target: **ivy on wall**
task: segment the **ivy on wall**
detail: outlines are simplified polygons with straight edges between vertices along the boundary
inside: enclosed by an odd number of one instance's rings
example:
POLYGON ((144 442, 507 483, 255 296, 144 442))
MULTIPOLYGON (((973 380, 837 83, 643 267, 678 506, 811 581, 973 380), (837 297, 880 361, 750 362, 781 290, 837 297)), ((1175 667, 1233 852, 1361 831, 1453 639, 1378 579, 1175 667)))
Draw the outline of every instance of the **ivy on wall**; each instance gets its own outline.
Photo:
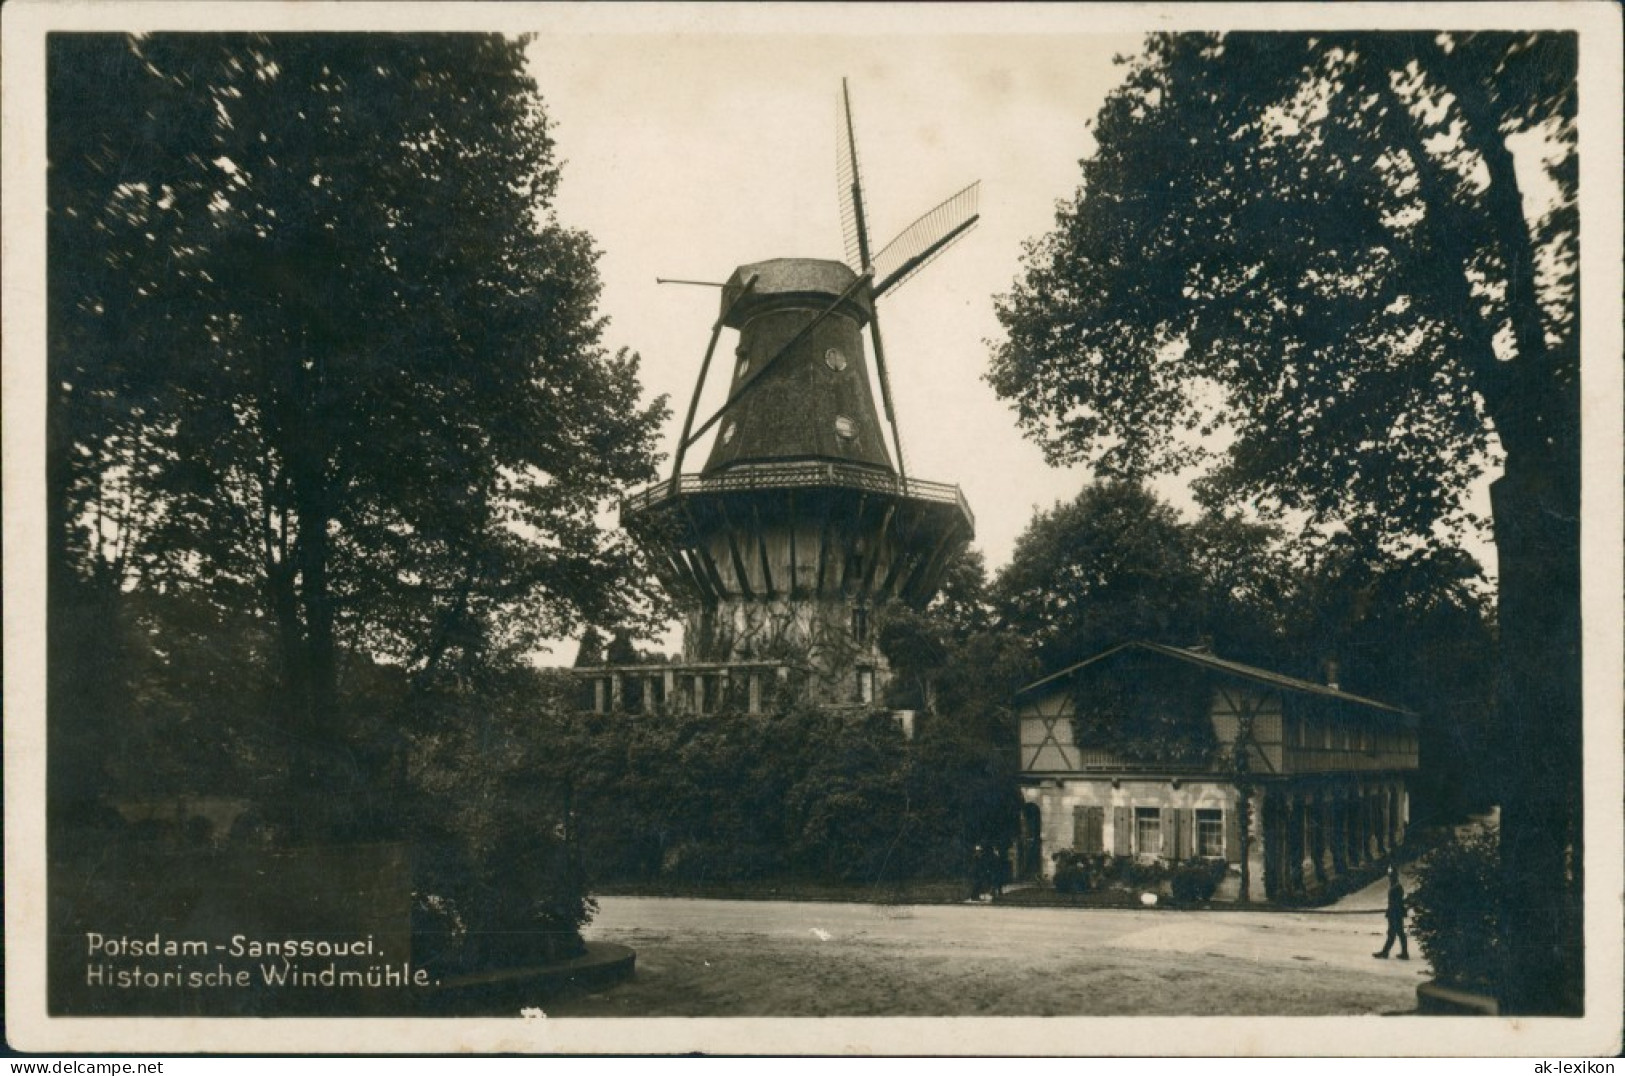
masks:
POLYGON ((1072 684, 1074 738, 1081 748, 1107 751, 1128 762, 1189 766, 1209 766, 1218 756, 1220 747, 1210 716, 1212 689, 1204 677, 1192 670, 1169 668, 1166 663, 1154 663, 1134 655, 1127 655, 1103 667, 1081 671, 1072 684))

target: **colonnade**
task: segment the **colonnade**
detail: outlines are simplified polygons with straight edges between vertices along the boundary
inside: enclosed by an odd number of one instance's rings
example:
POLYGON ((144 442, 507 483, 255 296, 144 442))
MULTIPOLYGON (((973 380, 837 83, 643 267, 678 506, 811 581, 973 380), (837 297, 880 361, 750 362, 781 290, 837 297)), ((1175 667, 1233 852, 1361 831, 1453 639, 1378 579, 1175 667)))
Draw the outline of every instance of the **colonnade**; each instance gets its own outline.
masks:
POLYGON ((1403 779, 1393 778, 1325 780, 1293 784, 1267 792, 1264 800, 1265 880, 1269 897, 1313 895, 1338 875, 1386 857, 1403 839, 1408 806, 1403 779))

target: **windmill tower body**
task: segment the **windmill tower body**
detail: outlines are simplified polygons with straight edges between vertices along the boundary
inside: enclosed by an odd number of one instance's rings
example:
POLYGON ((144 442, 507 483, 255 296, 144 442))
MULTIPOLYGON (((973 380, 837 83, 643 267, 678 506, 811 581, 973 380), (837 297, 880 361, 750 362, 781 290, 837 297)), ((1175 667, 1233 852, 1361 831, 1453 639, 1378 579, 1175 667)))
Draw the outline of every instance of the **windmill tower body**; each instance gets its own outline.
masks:
POLYGON ((722 324, 740 331, 730 393, 761 378, 722 419, 705 468, 646 490, 623 504, 623 521, 657 556, 666 586, 685 608, 684 662, 716 666, 788 661, 806 676, 806 692, 817 702, 836 705, 873 703, 884 693, 888 667, 876 643, 875 613, 893 599, 920 607, 933 595, 949 555, 972 536, 973 517, 956 486, 901 478, 891 460, 874 402, 862 332, 872 313, 864 295, 842 300, 859 278, 841 262, 782 259, 739 268, 724 289, 722 324))
MULTIPOLYGON (((762 710, 785 692, 830 706, 879 705, 888 679, 887 663, 877 644, 877 621, 892 601, 920 608, 931 598, 952 555, 973 536, 974 519, 958 487, 909 477, 889 448, 871 384, 868 333, 894 446, 900 451, 874 300, 907 278, 975 223, 973 185, 921 218, 875 259, 870 259, 845 91, 846 132, 840 168, 851 198, 846 211, 851 264, 819 259, 777 259, 738 267, 722 287, 720 308, 685 424, 671 479, 629 496, 622 504, 622 523, 651 554, 666 588, 681 603, 685 619, 684 664, 662 670, 663 688, 647 670, 624 670, 648 685, 641 699, 662 695, 690 708, 762 710), (722 331, 738 332, 726 404, 697 429, 692 424, 722 331), (686 449, 714 427, 712 446, 701 470, 683 474, 686 449)), ((608 670, 597 702, 620 698, 622 671, 608 670)))

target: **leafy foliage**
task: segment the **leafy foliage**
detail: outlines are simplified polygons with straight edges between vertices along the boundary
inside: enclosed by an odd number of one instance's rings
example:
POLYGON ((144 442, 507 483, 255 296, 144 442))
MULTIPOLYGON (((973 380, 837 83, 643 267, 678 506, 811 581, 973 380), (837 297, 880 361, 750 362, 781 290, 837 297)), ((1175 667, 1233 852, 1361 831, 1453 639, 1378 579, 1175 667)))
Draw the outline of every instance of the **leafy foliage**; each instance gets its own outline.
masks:
POLYGON ((1200 588, 1188 536, 1175 511, 1142 486, 1121 482, 1088 484, 1075 500, 1038 513, 1017 542, 1010 564, 1001 572, 993 588, 994 601, 1005 623, 1027 637, 1047 668, 1060 668, 1128 639, 1144 638, 1175 643, 1194 642, 1201 629, 1200 588))
POLYGON ((1175 867, 1170 878, 1170 891, 1174 900, 1181 903, 1199 903, 1211 900, 1227 871, 1227 865, 1222 861, 1206 861, 1194 859, 1175 867))
POLYGON ((1105 474, 1172 472, 1220 456, 1205 488, 1213 503, 1243 501, 1392 535, 1427 535, 1435 524, 1470 526, 1461 496, 1485 463, 1492 417, 1506 449, 1513 450, 1507 421, 1539 424, 1547 437, 1569 437, 1552 420, 1575 413, 1573 40, 1561 35, 1156 35, 1099 114, 1096 154, 1084 162, 1080 194, 1060 211, 1054 230, 1029 248, 1024 276, 997 308, 1008 339, 997 348, 990 379, 1055 462, 1086 462, 1105 474), (1539 130, 1555 147, 1544 168, 1558 195, 1549 210, 1527 230, 1506 135, 1539 130), (1514 380, 1540 389, 1541 404, 1509 394, 1514 380))
POLYGON ((442 968, 465 970, 540 963, 579 954, 579 930, 597 908, 587 894, 570 785, 538 780, 559 749, 551 734, 552 722, 537 716, 564 713, 569 704, 556 685, 528 670, 512 670, 454 690, 418 696, 412 702, 413 720, 402 735, 394 806, 417 839, 419 930, 442 968))
POLYGON ((1409 555, 1372 560, 1362 549, 1335 542, 1302 575, 1289 620, 1288 634, 1295 642, 1300 673, 1311 676, 1327 658, 1336 659, 1343 688, 1418 712, 1421 767, 1412 787, 1417 818, 1457 819, 1495 802, 1500 794, 1490 743, 1493 737, 1497 678, 1495 620, 1480 567, 1466 552, 1447 547, 1414 551, 1409 555))
POLYGON ((939 719, 931 727, 939 733, 952 727, 955 734, 991 745, 1014 748, 1015 724, 1009 701, 1016 690, 1038 673, 1026 639, 995 623, 996 613, 981 551, 966 546, 948 564, 943 587, 923 611, 895 603, 882 607, 877 614, 877 642, 890 667, 893 678, 887 703, 895 708, 920 710, 939 719))
POLYGON ((1504 885, 1523 894, 1505 918, 1508 1012, 1575 1013, 1583 1003, 1580 647, 1577 40, 1575 33, 1368 33, 1154 35, 1102 108, 1078 195, 1058 213, 1055 229, 1029 246, 1022 277, 997 306, 1007 339, 996 347, 989 379, 1053 462, 1086 463, 1099 474, 1134 478, 1203 468, 1198 494, 1210 505, 1242 506, 1321 538, 1344 531, 1365 547, 1398 557, 1479 528, 1466 499, 1475 479, 1499 463, 1492 496, 1499 577, 1500 676, 1495 765, 1502 770, 1504 885))
POLYGON ((1418 884, 1409 896, 1414 934, 1439 979, 1447 983, 1494 992, 1499 974, 1499 833, 1493 829, 1477 831, 1439 846, 1417 865, 1418 884))
POLYGON ((584 860, 602 879, 722 882, 791 876, 881 884, 909 879, 956 876, 975 844, 1008 843, 1015 807, 1002 753, 940 721, 924 723, 914 741, 906 741, 894 721, 881 714, 859 717, 806 708, 770 715, 583 714, 571 716, 550 734, 553 760, 542 768, 545 782, 572 788, 584 860))
POLYGON ((1018 540, 1014 556, 990 589, 1001 622, 1030 639, 1045 668, 1053 670, 1094 655, 1120 642, 1141 639, 1183 646, 1203 644, 1237 659, 1279 664, 1299 573, 1278 529, 1211 510, 1189 524, 1143 484, 1106 479, 1086 485, 1073 501, 1039 513, 1018 540))
POLYGON ((1151 762, 1176 766, 1207 766, 1214 762, 1220 747, 1209 715, 1213 690, 1208 681, 1193 670, 1173 669, 1165 662, 1156 663, 1137 653, 1105 660, 1099 668, 1085 668, 1075 677, 1072 688, 1074 736, 1080 747, 1102 749, 1131 762, 1151 762))
POLYGON ((598 526, 597 507, 623 485, 651 473, 653 437, 665 405, 640 406, 636 356, 606 354, 591 240, 555 221, 549 208, 560 176, 547 119, 524 65, 523 41, 476 35, 55 35, 49 44, 53 583, 75 575, 113 591, 153 587, 196 592, 221 608, 257 608, 274 631, 277 714, 302 788, 329 788, 348 766, 334 730, 346 653, 406 667, 426 691, 505 663, 581 622, 635 622, 654 600, 632 546, 598 526))
POLYGON ((664 403, 640 404, 637 357, 606 350, 593 243, 552 215, 559 174, 549 123, 519 40, 483 35, 65 34, 48 41, 49 451, 53 817, 70 828, 74 799, 219 794, 250 798, 272 828, 299 841, 411 840, 420 872, 420 941, 435 938, 442 967, 483 967, 569 955, 588 916, 568 797, 533 780, 553 751, 534 712, 568 710, 518 667, 537 642, 587 623, 636 625, 656 604, 635 548, 598 522, 602 503, 649 473, 664 403))

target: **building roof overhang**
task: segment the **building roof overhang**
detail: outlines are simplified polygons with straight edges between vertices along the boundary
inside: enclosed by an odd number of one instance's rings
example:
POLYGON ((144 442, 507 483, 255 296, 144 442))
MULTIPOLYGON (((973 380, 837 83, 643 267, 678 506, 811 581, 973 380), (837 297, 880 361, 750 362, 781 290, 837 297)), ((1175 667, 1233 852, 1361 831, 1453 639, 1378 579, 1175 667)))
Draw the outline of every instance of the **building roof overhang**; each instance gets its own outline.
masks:
POLYGON ((1020 688, 1015 694, 1017 698, 1057 685, 1082 671, 1128 651, 1138 651, 1193 666, 1224 677, 1263 685, 1287 692, 1320 698, 1346 705, 1413 719, 1416 715, 1408 710, 1322 684, 1222 658, 1207 652, 1138 640, 1118 645, 1020 688))

